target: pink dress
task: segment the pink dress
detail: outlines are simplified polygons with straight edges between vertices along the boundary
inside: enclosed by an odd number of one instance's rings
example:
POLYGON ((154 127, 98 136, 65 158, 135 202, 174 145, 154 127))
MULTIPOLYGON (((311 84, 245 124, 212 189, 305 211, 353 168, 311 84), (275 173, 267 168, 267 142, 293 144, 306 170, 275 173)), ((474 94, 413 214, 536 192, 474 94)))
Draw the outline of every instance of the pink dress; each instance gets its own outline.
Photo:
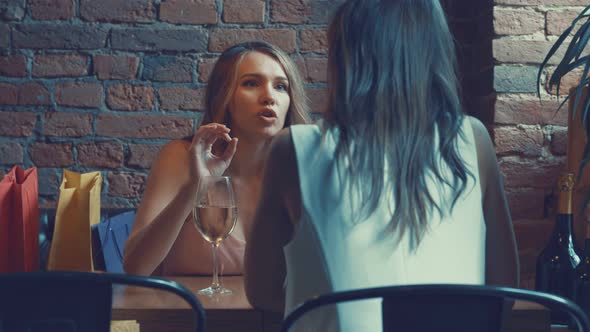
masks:
MULTIPOLYGON (((185 222, 177 239, 166 257, 161 264, 161 275, 211 275, 213 271, 213 264, 212 247, 210 243, 206 242, 193 223, 191 222, 185 222)), ((239 275, 243 274, 243 268, 245 245, 245 241, 241 227, 236 226, 233 232, 222 242, 218 248, 218 257, 219 271, 220 275, 239 275)))

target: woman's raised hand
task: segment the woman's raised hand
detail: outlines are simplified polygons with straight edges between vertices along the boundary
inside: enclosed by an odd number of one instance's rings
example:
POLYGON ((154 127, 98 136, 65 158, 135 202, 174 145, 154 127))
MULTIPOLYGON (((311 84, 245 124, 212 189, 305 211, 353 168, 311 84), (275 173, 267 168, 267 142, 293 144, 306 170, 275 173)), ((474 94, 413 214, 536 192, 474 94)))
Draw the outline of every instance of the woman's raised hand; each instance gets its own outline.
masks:
POLYGON ((211 175, 215 176, 219 176, 223 174, 230 164, 236 150, 238 139, 229 137, 230 129, 223 124, 213 123, 199 127, 193 138, 192 142, 189 148, 192 178, 197 179, 198 177, 211 175), (213 144, 220 139, 228 143, 225 149, 220 155, 213 154, 213 144))

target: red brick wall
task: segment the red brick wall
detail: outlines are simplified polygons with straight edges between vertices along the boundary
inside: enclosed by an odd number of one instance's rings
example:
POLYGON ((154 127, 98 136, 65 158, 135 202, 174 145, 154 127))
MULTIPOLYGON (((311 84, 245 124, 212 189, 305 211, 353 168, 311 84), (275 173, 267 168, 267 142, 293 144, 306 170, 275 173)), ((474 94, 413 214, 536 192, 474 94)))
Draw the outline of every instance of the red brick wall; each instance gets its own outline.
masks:
MULTIPOLYGON (((534 266, 536 257, 546 242, 553 225, 553 216, 555 201, 553 190, 559 172, 564 168, 567 139, 567 106, 557 113, 558 101, 554 91, 548 91, 545 86, 541 86, 541 101, 536 94, 536 82, 539 65, 557 38, 589 2, 580 0, 495 0, 493 54, 495 62, 494 75, 494 88, 497 93, 494 126, 496 149, 500 164, 506 180, 506 187, 516 231, 521 263, 521 279, 523 287, 534 288, 534 266)), ((566 93, 577 79, 573 76, 563 81, 560 94, 566 93)), ((549 71, 543 72, 542 81, 546 83, 549 71)), ((579 243, 585 235, 581 232, 577 234, 579 243)), ((549 64, 555 64, 558 58, 554 57, 549 64)))
MULTIPOLYGON (((132 208, 138 204, 152 160, 161 146, 171 139, 189 135, 195 130, 203 110, 203 93, 212 64, 223 49, 239 41, 256 38, 275 43, 291 54, 301 68, 314 112, 321 112, 325 98, 326 64, 325 28, 331 12, 343 0, 28 0, 4 0, 0 4, 0 176, 14 164, 39 167, 42 207, 53 208, 63 168, 79 171, 101 170, 104 180, 102 203, 104 209, 132 208)), ((562 166, 565 152, 565 113, 552 114, 558 103, 545 91, 542 104, 534 94, 536 69, 554 39, 585 2, 581 0, 462 0, 443 0, 457 43, 464 103, 467 112, 481 119, 495 137, 499 159, 504 173, 518 240, 525 286, 530 286, 535 258, 551 225, 552 189, 556 174, 562 166)))
POLYGON ((66 168, 82 172, 96 170, 102 171, 104 180, 102 206, 106 209, 133 208, 138 203, 152 162, 160 147, 171 139, 187 136, 194 132, 202 115, 204 91, 209 73, 217 56, 228 46, 247 39, 263 39, 278 45, 293 56, 302 71, 315 112, 320 112, 324 100, 326 52, 325 30, 329 15, 340 1, 312 0, 301 1, 239 0, 31 0, 4 0, 0 5, 0 170, 0 176, 14 165, 39 167, 41 201, 44 208, 54 208, 62 170, 66 168))

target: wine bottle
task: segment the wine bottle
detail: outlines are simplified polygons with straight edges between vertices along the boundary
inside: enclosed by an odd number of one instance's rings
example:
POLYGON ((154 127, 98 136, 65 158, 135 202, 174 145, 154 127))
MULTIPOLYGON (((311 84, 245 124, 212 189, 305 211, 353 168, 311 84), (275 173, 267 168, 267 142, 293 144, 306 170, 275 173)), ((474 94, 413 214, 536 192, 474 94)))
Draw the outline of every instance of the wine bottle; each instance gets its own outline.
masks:
MULTIPOLYGON (((535 290, 550 293, 568 298, 575 301, 576 287, 575 283, 576 275, 575 270, 581 262, 582 251, 576 245, 575 236, 573 230, 573 224, 572 201, 574 186, 574 173, 565 173, 560 175, 558 183, 558 205, 555 225, 551 236, 548 243, 537 258, 536 267, 536 277, 535 290)), ((551 318, 554 323, 567 323, 567 318, 561 313, 552 312, 551 318)))
POLYGON ((590 313, 590 239, 585 239, 584 246, 584 253, 582 261, 576 269, 576 292, 575 296, 576 302, 586 313, 590 313))

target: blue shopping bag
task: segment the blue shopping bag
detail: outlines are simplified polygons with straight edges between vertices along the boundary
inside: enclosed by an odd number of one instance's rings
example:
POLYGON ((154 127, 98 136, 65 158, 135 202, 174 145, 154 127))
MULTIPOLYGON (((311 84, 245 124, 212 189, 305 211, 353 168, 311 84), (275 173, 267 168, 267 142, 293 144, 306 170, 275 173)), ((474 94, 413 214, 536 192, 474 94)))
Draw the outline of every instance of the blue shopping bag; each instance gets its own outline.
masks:
POLYGON ((123 266, 123 256, 125 243, 130 233, 133 223, 135 215, 135 211, 130 211, 108 218, 98 224, 98 229, 102 252, 104 258, 105 268, 107 272, 124 273, 123 266))

